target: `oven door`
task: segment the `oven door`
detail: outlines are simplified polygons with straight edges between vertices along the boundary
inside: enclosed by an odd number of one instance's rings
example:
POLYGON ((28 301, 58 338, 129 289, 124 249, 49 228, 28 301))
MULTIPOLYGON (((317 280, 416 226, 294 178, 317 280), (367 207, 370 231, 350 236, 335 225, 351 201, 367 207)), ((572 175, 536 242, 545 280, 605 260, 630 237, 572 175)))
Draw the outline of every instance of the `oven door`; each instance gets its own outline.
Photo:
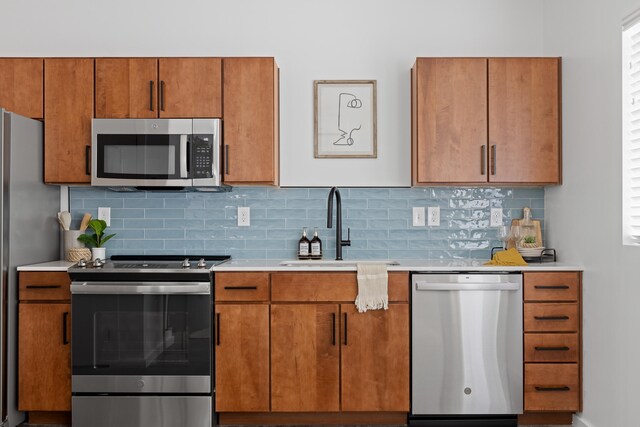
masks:
POLYGON ((190 172, 191 154, 189 146, 193 128, 193 120, 189 119, 94 119, 92 123, 92 177, 91 184, 95 186, 170 186, 183 187, 192 185, 192 177, 190 172))
POLYGON ((209 283, 87 282, 73 282, 72 287, 72 393, 211 393, 212 354, 211 330, 212 316, 212 303, 209 283))

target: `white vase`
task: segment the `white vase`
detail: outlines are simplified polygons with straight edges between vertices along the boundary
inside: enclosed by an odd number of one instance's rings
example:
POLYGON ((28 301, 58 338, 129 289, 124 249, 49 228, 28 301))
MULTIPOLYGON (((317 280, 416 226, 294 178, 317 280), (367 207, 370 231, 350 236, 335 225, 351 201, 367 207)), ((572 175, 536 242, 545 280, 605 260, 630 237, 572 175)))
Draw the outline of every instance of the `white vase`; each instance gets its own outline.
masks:
POLYGON ((100 260, 105 260, 106 254, 106 248, 102 247, 93 247, 95 248, 91 248, 92 256, 92 261, 96 260, 98 258, 102 259, 100 260))

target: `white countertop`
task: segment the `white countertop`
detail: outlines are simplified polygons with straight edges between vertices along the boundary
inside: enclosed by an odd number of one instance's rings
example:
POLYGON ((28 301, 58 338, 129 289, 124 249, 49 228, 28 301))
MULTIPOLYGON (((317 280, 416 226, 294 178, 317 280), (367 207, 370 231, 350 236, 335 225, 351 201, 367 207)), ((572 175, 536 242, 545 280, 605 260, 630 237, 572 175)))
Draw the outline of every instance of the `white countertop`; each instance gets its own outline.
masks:
POLYGON ((67 271, 69 267, 70 267, 76 263, 61 260, 57 261, 54 261, 42 263, 26 265, 17 267, 17 271, 67 271))
MULTIPOLYGON (((484 260, 398 260, 399 265, 388 265, 388 271, 421 271, 428 272, 435 271, 439 272, 450 271, 548 271, 583 271, 582 267, 570 264, 549 262, 541 263, 531 263, 527 266, 483 266, 484 260)), ((292 266, 280 265, 284 260, 232 260, 211 268, 213 272, 230 271, 356 271, 355 261, 347 260, 345 266, 336 266, 334 262, 330 265, 322 265, 322 263, 331 260, 323 260, 316 265, 292 266)), ((49 262, 27 265, 18 267, 17 271, 65 271, 75 263, 64 261, 53 261, 49 262)), ((362 262, 371 262, 364 259, 362 262)))
MULTIPOLYGON (((567 264, 554 262, 538 263, 531 263, 527 266, 483 266, 485 260, 398 260, 399 265, 388 265, 388 271, 474 271, 582 271, 583 267, 567 264)), ((355 261, 344 261, 349 264, 344 266, 329 265, 305 266, 284 266, 279 264, 284 260, 232 260, 213 267, 212 271, 216 272, 229 271, 356 271, 355 261)), ((372 262, 364 260, 361 262, 372 262)))

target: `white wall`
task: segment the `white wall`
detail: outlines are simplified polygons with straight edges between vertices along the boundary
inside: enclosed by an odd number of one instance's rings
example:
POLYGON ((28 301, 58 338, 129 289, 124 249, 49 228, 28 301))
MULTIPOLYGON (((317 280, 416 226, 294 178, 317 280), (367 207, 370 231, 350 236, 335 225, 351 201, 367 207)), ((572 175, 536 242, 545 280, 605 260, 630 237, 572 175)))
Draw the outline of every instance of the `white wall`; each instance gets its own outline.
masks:
POLYGON ((564 186, 547 189, 545 207, 547 236, 552 246, 558 248, 563 261, 575 262, 585 266, 584 283, 584 411, 579 417, 584 425, 595 427, 623 427, 640 425, 638 406, 640 399, 640 309, 640 247, 622 247, 621 241, 621 22, 623 17, 640 5, 637 0, 545 0, 544 50, 546 55, 563 55, 563 90, 564 186))
POLYGON ((286 186, 342 185, 359 186, 410 186, 410 69, 417 56, 515 56, 538 55, 542 54, 542 2, 526 0, 315 0, 113 0, 105 1, 67 0, 47 1, 3 1, 0 11, 0 56, 275 56, 281 68, 281 183, 286 186), (313 159, 313 79, 377 79, 378 86, 378 160, 313 159))

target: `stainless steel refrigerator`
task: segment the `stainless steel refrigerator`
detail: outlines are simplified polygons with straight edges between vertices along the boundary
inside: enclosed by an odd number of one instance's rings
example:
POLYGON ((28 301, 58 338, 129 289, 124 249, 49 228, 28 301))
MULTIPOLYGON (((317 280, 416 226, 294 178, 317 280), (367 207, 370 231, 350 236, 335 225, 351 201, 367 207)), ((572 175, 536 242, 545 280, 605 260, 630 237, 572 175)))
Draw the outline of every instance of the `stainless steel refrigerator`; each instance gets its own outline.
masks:
POLYGON ((55 260, 59 259, 59 230, 55 215, 60 205, 60 190, 58 186, 49 186, 44 184, 43 175, 43 126, 41 122, 23 117, 0 108, 0 176, 2 181, 0 188, 0 250, 1 283, 0 302, 2 309, 0 320, 1 341, 0 364, 0 405, 1 415, 0 424, 9 427, 17 426, 25 418, 17 409, 17 378, 18 282, 16 267, 22 265, 55 260))

